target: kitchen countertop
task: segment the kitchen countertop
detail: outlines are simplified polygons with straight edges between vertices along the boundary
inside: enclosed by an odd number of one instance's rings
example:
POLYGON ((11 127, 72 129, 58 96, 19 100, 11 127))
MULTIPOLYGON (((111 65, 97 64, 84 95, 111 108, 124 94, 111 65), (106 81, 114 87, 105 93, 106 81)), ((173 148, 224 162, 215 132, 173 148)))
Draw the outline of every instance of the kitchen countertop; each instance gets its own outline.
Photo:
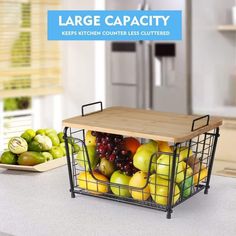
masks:
POLYGON ((166 213, 144 208, 116 202, 79 195, 74 199, 70 199, 69 184, 66 166, 60 168, 44 173, 35 173, 0 170, 0 235, 8 235, 41 236, 54 235, 58 236, 89 235, 150 235, 154 235, 169 236, 174 235, 209 236, 236 235, 236 178, 229 178, 217 176, 212 176, 211 187, 207 196, 202 192, 175 208, 171 220, 166 220, 166 213))

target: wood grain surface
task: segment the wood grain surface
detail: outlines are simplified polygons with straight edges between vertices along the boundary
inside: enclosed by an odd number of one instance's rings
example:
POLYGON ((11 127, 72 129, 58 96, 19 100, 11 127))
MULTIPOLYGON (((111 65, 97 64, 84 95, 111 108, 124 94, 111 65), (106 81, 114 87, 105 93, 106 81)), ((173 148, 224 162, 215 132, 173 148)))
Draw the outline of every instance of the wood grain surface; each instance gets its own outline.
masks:
MULTIPOLYGON (((85 116, 77 116, 63 121, 63 126, 67 127, 97 131, 136 137, 177 143, 186 141, 200 134, 204 133, 222 125, 222 120, 218 118, 210 118, 209 125, 192 132, 191 133, 192 121, 200 116, 191 116, 172 113, 165 113, 148 110, 119 107, 111 107, 99 112, 91 113, 85 116)), ((206 124, 206 118, 196 123, 196 128, 206 124)))

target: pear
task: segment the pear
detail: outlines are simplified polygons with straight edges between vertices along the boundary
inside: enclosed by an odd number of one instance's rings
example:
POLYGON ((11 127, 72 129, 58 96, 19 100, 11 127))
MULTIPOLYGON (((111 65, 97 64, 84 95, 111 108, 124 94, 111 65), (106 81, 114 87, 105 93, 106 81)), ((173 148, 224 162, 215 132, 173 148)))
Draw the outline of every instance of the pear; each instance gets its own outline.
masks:
MULTIPOLYGON (((97 165, 99 161, 99 159, 96 155, 96 146, 87 146, 88 156, 91 165, 91 169, 94 170, 97 165)), ((77 155, 76 160, 77 158, 78 163, 81 167, 85 167, 86 170, 89 170, 89 166, 87 157, 86 153, 84 149, 80 149, 80 150, 77 155)))
POLYGON ((102 158, 99 165, 99 171, 104 175, 108 177, 110 177, 115 170, 114 163, 113 163, 109 161, 105 158, 102 158))
POLYGON ((92 135, 92 131, 90 130, 89 129, 86 133, 85 139, 85 143, 87 146, 90 145, 94 145, 95 147, 96 143, 96 137, 92 135))
POLYGON ((136 172, 131 178, 129 183, 131 196, 135 199, 138 200, 147 200, 150 196, 150 189, 148 184, 147 186, 147 181, 148 177, 147 173, 146 173, 142 171, 138 171, 140 172, 136 172), (141 190, 132 188, 132 187, 139 188, 141 190))

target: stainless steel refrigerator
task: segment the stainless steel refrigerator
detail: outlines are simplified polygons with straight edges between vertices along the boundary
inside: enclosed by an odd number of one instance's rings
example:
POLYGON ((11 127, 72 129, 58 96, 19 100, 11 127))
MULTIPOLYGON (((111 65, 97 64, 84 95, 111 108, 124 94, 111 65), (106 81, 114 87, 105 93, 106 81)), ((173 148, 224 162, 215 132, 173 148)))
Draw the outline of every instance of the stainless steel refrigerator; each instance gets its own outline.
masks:
POLYGON ((191 19, 190 14, 191 12, 190 1, 186 0, 149 0, 145 1, 141 0, 106 0, 106 10, 182 10, 182 41, 146 41, 106 42, 106 104, 109 106, 124 106, 141 108, 172 112, 187 113, 191 113, 190 85, 191 81, 190 76, 191 69, 190 50, 190 27, 191 19))

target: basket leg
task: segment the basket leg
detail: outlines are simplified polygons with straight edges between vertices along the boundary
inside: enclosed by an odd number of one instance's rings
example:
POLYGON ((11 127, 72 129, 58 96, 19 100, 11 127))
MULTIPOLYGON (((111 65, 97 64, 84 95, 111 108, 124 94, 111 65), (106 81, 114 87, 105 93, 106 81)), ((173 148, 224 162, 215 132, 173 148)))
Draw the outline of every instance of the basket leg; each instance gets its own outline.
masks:
POLYGON ((210 187, 210 181, 212 170, 214 159, 217 145, 219 134, 219 126, 216 130, 215 138, 213 146, 212 155, 209 165, 208 171, 207 180, 204 192, 204 194, 208 194, 208 190, 210 187))
POLYGON ((71 164, 70 155, 68 142, 67 133, 68 127, 65 127, 64 132, 65 147, 66 151, 67 161, 68 171, 69 177, 70 187, 71 197, 74 198, 75 198, 74 187, 73 177, 72 173, 71 164))
POLYGON ((173 157, 172 159, 172 163, 171 176, 170 181, 169 192, 167 206, 167 219, 171 219, 171 213, 173 212, 172 209, 172 201, 174 193, 173 188, 174 190, 175 175, 176 157, 178 144, 175 144, 174 149, 173 157))

